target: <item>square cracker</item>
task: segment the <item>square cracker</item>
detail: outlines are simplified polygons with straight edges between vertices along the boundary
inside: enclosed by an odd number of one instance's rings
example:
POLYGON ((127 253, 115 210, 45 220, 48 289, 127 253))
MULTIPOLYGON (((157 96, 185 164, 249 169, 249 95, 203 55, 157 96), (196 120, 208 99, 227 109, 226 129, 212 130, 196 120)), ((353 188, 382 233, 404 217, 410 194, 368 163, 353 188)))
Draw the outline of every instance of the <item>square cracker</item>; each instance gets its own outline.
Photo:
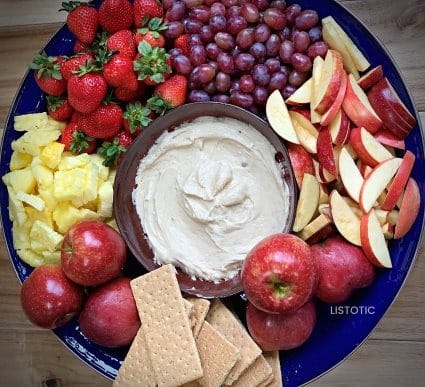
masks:
POLYGON ((153 368, 158 386, 177 386, 197 379, 203 376, 203 372, 200 359, 191 327, 186 307, 176 278, 174 266, 170 265, 165 265, 131 281, 131 286, 135 299, 153 368))
POLYGON ((198 380, 201 386, 206 387, 218 387, 222 385, 225 379, 236 362, 239 356, 239 350, 232 344, 220 333, 207 322, 205 321, 203 324, 196 341, 204 373, 203 377, 198 380))
POLYGON ((135 337, 123 362, 113 383, 113 386, 128 387, 132 387, 140 385, 147 387, 155 387, 157 384, 155 375, 152 366, 151 361, 147 347, 145 337, 142 328, 140 327, 135 337))
POLYGON ((248 368, 261 354, 261 350, 251 337, 241 322, 220 300, 214 300, 211 304, 206 320, 224 336, 229 341, 239 350, 240 354, 239 358, 225 380, 223 385, 230 385, 236 380, 237 380, 244 370, 248 368))
POLYGON ((269 387, 283 387, 282 374, 280 362, 279 351, 272 351, 270 352, 264 352, 263 355, 265 359, 270 365, 272 367, 272 371, 273 379, 269 384, 266 385, 269 387))
POLYGON ((193 305, 193 309, 190 317, 194 320, 192 328, 193 333, 195 338, 197 337, 201 329, 204 322, 210 306, 210 301, 202 298, 194 297, 187 297, 186 299, 193 305))
POLYGON ((232 385, 232 387, 262 386, 264 382, 269 382, 269 378, 271 381, 272 372, 272 368, 262 355, 259 355, 252 365, 248 367, 232 385))

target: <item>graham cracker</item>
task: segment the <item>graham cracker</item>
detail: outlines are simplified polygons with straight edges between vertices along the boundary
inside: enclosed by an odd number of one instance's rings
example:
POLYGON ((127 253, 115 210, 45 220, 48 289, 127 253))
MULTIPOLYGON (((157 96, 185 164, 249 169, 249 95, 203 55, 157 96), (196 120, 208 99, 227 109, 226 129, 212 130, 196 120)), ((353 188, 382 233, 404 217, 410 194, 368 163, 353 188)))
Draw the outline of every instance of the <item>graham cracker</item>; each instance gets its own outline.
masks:
POLYGON ((236 381, 246 368, 247 369, 261 354, 261 350, 251 337, 241 322, 220 300, 217 299, 212 301, 206 320, 226 338, 230 342, 239 350, 240 354, 239 358, 229 373, 224 382, 224 385, 230 385, 236 381))
POLYGON ((202 298, 194 297, 188 297, 186 298, 193 306, 191 317, 194 321, 192 328, 193 334, 196 339, 200 331, 205 320, 207 314, 210 307, 210 301, 202 298))
POLYGON ((272 368, 262 355, 259 355, 252 365, 248 367, 232 385, 232 387, 236 387, 257 386, 264 385, 263 383, 269 381, 269 377, 273 375, 272 368))
POLYGON ((225 379, 236 362, 239 356, 239 350, 232 344, 220 333, 207 322, 205 321, 203 324, 196 341, 204 373, 203 377, 198 380, 203 387, 218 387, 222 385, 225 379))
POLYGON ((203 376, 201 362, 191 328, 184 301, 175 274, 175 268, 171 265, 165 265, 131 281, 131 286, 135 299, 152 365, 158 386, 177 386, 198 379, 203 376))
POLYGON ((151 361, 147 347, 145 337, 141 327, 137 333, 122 364, 114 381, 113 382, 113 386, 128 387, 133 387, 139 385, 149 387, 155 387, 157 384, 155 375, 152 366, 151 361))
POLYGON ((282 375, 280 360, 279 351, 271 351, 269 352, 264 352, 263 355, 265 359, 269 364, 272 368, 272 370, 273 380, 266 386, 271 387, 281 387, 283 386, 282 375))

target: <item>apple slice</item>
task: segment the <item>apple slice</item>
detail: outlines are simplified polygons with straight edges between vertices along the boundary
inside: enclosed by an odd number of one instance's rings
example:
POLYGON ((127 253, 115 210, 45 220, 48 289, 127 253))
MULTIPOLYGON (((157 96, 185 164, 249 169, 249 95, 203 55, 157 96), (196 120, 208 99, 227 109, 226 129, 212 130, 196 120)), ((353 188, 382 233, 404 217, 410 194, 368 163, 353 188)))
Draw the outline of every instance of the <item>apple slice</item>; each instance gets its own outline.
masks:
POLYGON ((318 205, 318 212, 321 214, 325 215, 329 218, 332 219, 332 216, 330 206, 328 201, 327 203, 323 203, 318 205))
POLYGON ((360 127, 351 129, 350 138, 350 143, 359 158, 364 163, 373 167, 385 160, 393 158, 393 155, 380 143, 375 139, 371 133, 367 131, 364 127, 360 127))
POLYGON ((382 227, 386 222, 387 224, 387 219, 389 212, 389 211, 384 210, 381 208, 374 208, 375 214, 378 220, 382 227))
POLYGON ((313 80, 314 79, 310 78, 302 84, 295 92, 286 99, 286 103, 292 105, 298 106, 299 105, 307 104, 311 102, 313 80))
POLYGON ((335 117, 340 110, 343 100, 345 96, 347 84, 348 80, 347 75, 343 69, 342 73, 342 77, 341 81, 340 88, 333 102, 329 108, 322 116, 320 123, 323 126, 328 126, 335 117))
POLYGON ((329 123, 329 128, 333 143, 336 145, 343 145, 349 142, 350 134, 350 121, 348 117, 341 108, 337 113, 333 120, 329 123))
POLYGON ((348 49, 345 43, 341 38, 334 24, 325 21, 331 19, 322 18, 322 33, 324 41, 333 49, 341 53, 343 60, 344 66, 347 72, 352 74, 357 80, 359 77, 359 73, 348 49))
POLYGON ((348 51, 352 59, 357 70, 361 71, 365 71, 370 67, 370 63, 359 49, 358 47, 346 33, 343 29, 335 20, 331 15, 322 19, 322 24, 325 25, 329 24, 333 25, 348 51))
POLYGON ((340 89, 342 80, 344 73, 342 56, 339 52, 331 49, 328 49, 323 66, 318 86, 315 90, 315 99, 312 101, 313 105, 313 110, 322 115, 327 111, 335 100, 340 89))
POLYGON ((314 175, 315 173, 312 156, 304 149, 302 145, 289 143, 288 142, 287 147, 288 153, 296 181, 299 189, 301 188, 301 185, 304 174, 307 173, 314 175))
POLYGON ((405 141, 401 139, 398 138, 394 133, 383 127, 380 129, 373 135, 375 139, 379 142, 384 145, 388 145, 398 149, 405 150, 405 141))
POLYGON ((346 190, 350 197, 357 203, 359 202, 360 198, 360 193, 364 180, 361 174, 354 161, 345 147, 344 146, 341 150, 339 157, 339 174, 346 190))
MULTIPOLYGON (((314 219, 301 230, 297 235, 302 239, 307 241, 315 236, 316 241, 320 235, 315 235, 321 233, 321 240, 329 234, 322 232, 329 230, 328 226, 332 225, 332 221, 327 215, 321 214, 314 219)), ((334 230, 331 226, 330 230, 334 230)))
POLYGON ((380 195, 385 189, 400 167, 402 160, 401 158, 391 158, 393 159, 386 160, 377 165, 369 174, 365 179, 360 192, 360 199, 359 201, 360 207, 365 213, 369 212, 380 195))
POLYGON ((340 195, 337 190, 333 190, 330 195, 330 205, 332 217, 334 223, 336 227, 339 232, 345 239, 354 244, 361 247, 360 232, 360 220, 347 203, 340 195))
POLYGON ((317 180, 313 175, 306 173, 303 178, 300 192, 297 205, 295 218, 293 226, 293 231, 298 232, 302 230, 310 221, 317 210, 319 198, 320 190, 319 182, 317 180))
POLYGON ((324 61, 322 57, 318 56, 313 60, 312 79, 311 95, 310 104, 310 109, 311 115, 310 119, 313 124, 320 123, 321 119, 321 115, 314 110, 314 106, 316 105, 316 95, 318 94, 319 86, 320 81, 323 70, 324 61))
POLYGON ((388 223, 389 223, 394 226, 396 225, 398 220, 399 214, 399 210, 395 210, 395 209, 388 212, 387 219, 388 223))
POLYGON ((394 239, 394 233, 395 227, 389 223, 386 223, 381 226, 381 228, 383 233, 386 240, 394 239))
POLYGON ((375 214, 375 210, 372 210, 362 216, 360 228, 360 232, 362 247, 365 254, 372 264, 378 267, 385 268, 392 268, 392 264, 387 242, 385 238, 380 224, 375 214))
POLYGON ((302 114, 296 111, 293 110, 289 111, 290 120, 291 119, 299 142, 304 148, 308 152, 313 154, 317 154, 317 145, 318 131, 310 121, 302 114))
POLYGON ((408 181, 405 189, 398 216, 397 222, 395 225, 394 239, 398 239, 406 235, 411 228, 415 221, 418 215, 420 207, 420 192, 419 187, 416 181, 411 177, 408 181))
POLYGON ((337 176, 333 175, 317 161, 313 158, 313 163, 315 171, 315 175, 318 180, 321 184, 327 184, 337 181, 337 176))
POLYGON ((342 107, 350 119, 354 122, 356 126, 362 126, 372 133, 376 132, 382 125, 382 121, 373 108, 370 103, 367 96, 357 83, 353 75, 349 74, 346 92, 342 105, 342 107))
POLYGON ((287 108, 283 98, 279 90, 277 89, 271 93, 267 100, 266 105, 266 113, 267 119, 270 125, 277 134, 285 140, 299 145, 299 141, 293 125, 287 108))
POLYGON ((328 204, 329 202, 329 195, 328 190, 326 184, 322 183, 320 183, 320 188, 319 201, 319 205, 324 204, 328 204))
POLYGON ((384 200, 381 205, 381 209, 389 211, 395 208, 396 204, 403 192, 410 176, 415 160, 415 156, 412 152, 408 150, 405 154, 403 158, 400 166, 396 174, 390 184, 387 190, 387 193, 384 200))
POLYGON ((331 136, 328 128, 324 127, 320 131, 318 135, 317 142, 317 158, 320 164, 329 171, 332 175, 337 176, 337 171, 333 149, 333 145, 331 136))
POLYGON ((384 76, 382 65, 378 65, 369 71, 361 77, 359 78, 357 82, 360 87, 364 90, 367 90, 383 78, 384 76))

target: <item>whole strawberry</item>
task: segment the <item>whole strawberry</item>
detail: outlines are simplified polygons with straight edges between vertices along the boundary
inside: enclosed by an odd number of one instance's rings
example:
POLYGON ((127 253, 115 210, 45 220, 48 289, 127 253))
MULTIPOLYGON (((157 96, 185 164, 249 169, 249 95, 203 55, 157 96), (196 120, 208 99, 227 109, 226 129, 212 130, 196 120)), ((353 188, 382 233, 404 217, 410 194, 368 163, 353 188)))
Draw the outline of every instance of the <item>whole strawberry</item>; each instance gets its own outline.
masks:
POLYGON ((107 83, 102 75, 96 72, 96 68, 90 61, 87 65, 82 67, 79 73, 72 76, 69 80, 67 86, 68 100, 72 107, 76 110, 82 113, 90 113, 96 110, 101 104, 107 93, 108 87, 107 83))
POLYGON ((145 41, 142 41, 138 46, 138 53, 134 61, 134 69, 138 74, 138 80, 144 80, 145 84, 152 86, 162 82, 171 74, 171 62, 170 55, 166 52, 164 48, 157 47, 153 47, 145 41))
POLYGON ((74 111, 71 117, 70 122, 74 122, 78 124, 79 129, 85 133, 89 133, 93 130, 92 127, 94 127, 94 123, 93 114, 91 113, 87 113, 89 114, 79 112, 74 110, 74 111))
POLYGON ((87 3, 83 3, 78 1, 70 1, 68 2, 63 2, 60 11, 63 10, 69 12, 66 20, 69 29, 82 44, 91 44, 94 40, 96 36, 98 25, 98 11, 87 3))
POLYGON ((138 86, 137 90, 130 90, 125 87, 118 87, 114 89, 114 94, 117 99, 123 102, 134 102, 141 99, 144 95, 145 89, 144 83, 142 81, 138 81, 138 86))
POLYGON ((137 32, 135 36, 137 46, 141 41, 145 41, 151 45, 151 47, 165 47, 165 39, 161 32, 167 30, 167 25, 163 22, 162 18, 155 17, 151 19, 145 19, 142 23, 142 28, 137 29, 137 32))
POLYGON ((143 21, 146 17, 150 18, 157 17, 161 18, 164 12, 161 4, 156 0, 134 0, 133 4, 134 16, 134 23, 137 28, 142 26, 143 21))
POLYGON ((96 140, 86 135, 79 127, 78 123, 74 122, 70 122, 64 129, 62 133, 59 141, 65 145, 64 150, 69 151, 75 154, 88 153, 93 153, 95 150, 97 145, 96 140))
POLYGON ((92 53, 80 53, 70 57, 63 61, 60 65, 60 71, 64 79, 68 80, 80 70, 80 67, 85 65, 88 61, 93 61, 94 57, 92 53))
POLYGON ((116 104, 112 103, 100 105, 92 114, 91 112, 91 117, 93 124, 89 129, 85 128, 85 133, 90 136, 96 138, 102 139, 112 137, 118 134, 122 126, 123 112, 120 106, 116 104))
POLYGON ((58 97, 50 95, 47 95, 46 99, 47 101, 47 112, 54 120, 59 121, 69 121, 74 111, 74 110, 66 98, 58 97))
POLYGON ((104 0, 100 6, 98 13, 99 17, 99 23, 107 32, 114 33, 118 31, 130 28, 132 26, 134 19, 133 7, 131 3, 127 0, 104 0))
POLYGON ((126 108, 123 114, 123 125, 125 129, 131 136, 135 137, 141 132, 143 128, 149 125, 152 120, 150 117, 152 111, 146 107, 142 106, 140 102, 139 102, 131 103, 127 104, 126 108))
POLYGON ((123 55, 127 55, 129 58, 134 59, 136 52, 136 45, 134 33, 128 29, 124 29, 113 34, 107 39, 106 46, 109 51, 116 51, 123 55))
POLYGON ((174 42, 174 47, 177 48, 181 49, 183 54, 188 57, 190 57, 189 37, 189 34, 183 34, 176 38, 174 42))
MULTIPOLYGON (((46 93, 55 96, 60 96, 65 92, 67 84, 60 71, 60 62, 58 57, 50 56, 43 52, 42 54, 37 54, 29 65, 29 68, 34 70, 34 74, 35 80, 40 89, 46 93)), ((62 58, 60 58, 61 62, 62 58)))
POLYGON ((106 81, 110 86, 117 87, 124 87, 130 90, 137 90, 138 86, 138 81, 137 76, 133 68, 133 62, 131 58, 123 54, 114 54, 111 58, 103 67, 103 75, 106 81))
POLYGON ((147 102, 147 107, 155 112, 159 114, 163 114, 167 110, 181 105, 185 103, 188 85, 188 82, 185 76, 177 74, 172 76, 164 82, 158 85, 155 89, 153 95, 147 102))
POLYGON ((98 154, 104 157, 103 165, 108 166, 114 166, 118 164, 122 158, 124 154, 132 143, 133 139, 129 134, 124 131, 120 131, 115 138, 113 138, 103 142, 101 146, 98 149, 98 154))

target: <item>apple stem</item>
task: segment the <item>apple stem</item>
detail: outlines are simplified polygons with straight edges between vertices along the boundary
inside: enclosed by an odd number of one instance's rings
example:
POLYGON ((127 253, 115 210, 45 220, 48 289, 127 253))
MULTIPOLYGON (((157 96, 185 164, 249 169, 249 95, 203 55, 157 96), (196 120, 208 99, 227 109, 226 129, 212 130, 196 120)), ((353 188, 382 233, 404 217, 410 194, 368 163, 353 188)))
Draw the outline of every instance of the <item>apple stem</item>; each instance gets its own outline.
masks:
POLYGON ((270 280, 270 285, 276 297, 281 298, 287 297, 291 290, 292 286, 285 283, 280 282, 276 280, 272 280, 271 282, 270 280))

